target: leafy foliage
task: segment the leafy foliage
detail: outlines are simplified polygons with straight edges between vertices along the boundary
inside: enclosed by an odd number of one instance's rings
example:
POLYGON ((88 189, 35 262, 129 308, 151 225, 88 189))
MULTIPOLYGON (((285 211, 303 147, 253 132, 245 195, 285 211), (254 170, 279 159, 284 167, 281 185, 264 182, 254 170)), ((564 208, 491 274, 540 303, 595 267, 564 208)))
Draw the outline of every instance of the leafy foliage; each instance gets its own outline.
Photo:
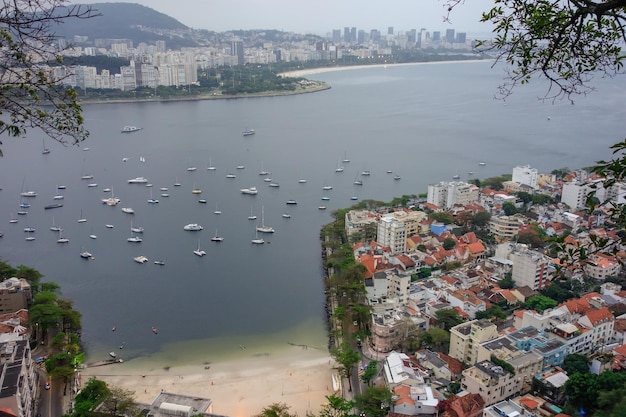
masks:
POLYGON ((589 360, 586 355, 578 354, 568 354, 564 359, 561 367, 568 375, 572 375, 575 373, 589 373, 589 360))
POLYGON ((72 137, 72 143, 76 144, 88 137, 88 132, 84 129, 82 111, 78 103, 75 91, 58 85, 58 81, 49 70, 46 63, 52 58, 60 62, 62 58, 59 52, 53 47, 57 42, 56 35, 52 27, 70 19, 85 19, 95 16, 90 6, 74 5, 68 8, 64 7, 66 0, 17 0, 5 3, 0 10, 0 47, 3 51, 0 61, 0 114, 4 115, 0 120, 0 134, 6 134, 13 137, 24 136, 30 128, 38 128, 50 137, 62 143, 67 143, 66 136, 72 137))
POLYGON ((524 307, 531 310, 535 310, 539 312, 542 312, 547 309, 552 308, 557 306, 557 302, 552 299, 547 297, 543 295, 537 295, 533 296, 526 300, 524 307))
POLYGON ((349 383, 349 391, 352 391, 351 379, 355 365, 359 362, 360 356, 358 352, 352 349, 348 343, 344 341, 339 347, 335 348, 330 353, 340 366, 339 370, 342 376, 348 379, 349 383))
POLYGON ((463 320, 456 309, 449 308, 451 309, 447 309, 437 310, 436 314, 438 322, 443 323, 445 330, 449 330, 453 327, 463 322, 463 320))
POLYGON ((377 417, 382 417, 386 415, 391 405, 392 398, 392 394, 386 387, 369 387, 361 394, 355 396, 356 406, 368 416, 377 417))
POLYGON ((274 403, 264 408, 259 414, 258 414, 253 417, 295 417, 295 415, 290 413, 289 410, 290 407, 284 403, 274 403))
POLYGON ((328 405, 324 406, 320 412, 318 417, 345 417, 352 416, 352 411, 355 406, 355 402, 351 400, 348 400, 336 395, 325 396, 328 401, 328 405))

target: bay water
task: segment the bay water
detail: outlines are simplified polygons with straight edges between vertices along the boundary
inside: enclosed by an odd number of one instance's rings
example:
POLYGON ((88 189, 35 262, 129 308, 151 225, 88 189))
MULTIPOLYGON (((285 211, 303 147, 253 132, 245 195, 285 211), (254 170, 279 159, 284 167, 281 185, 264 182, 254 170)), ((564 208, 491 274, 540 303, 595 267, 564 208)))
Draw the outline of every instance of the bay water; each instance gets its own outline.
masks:
POLYGON ((293 343, 327 348, 319 228, 332 220, 331 211, 354 204, 353 198, 389 201, 397 195, 425 193, 427 185, 459 175, 463 180, 510 173, 513 166, 529 164, 545 172, 559 167, 580 168, 610 156, 609 146, 624 137, 624 79, 596 79, 597 92, 575 101, 542 101, 547 85, 537 82, 519 89, 505 102, 492 99, 504 73, 487 62, 367 68, 316 74, 309 77, 328 82, 331 90, 294 96, 158 103, 86 104, 83 110, 91 137, 78 148, 44 141, 51 153, 43 156, 44 136, 35 131, 24 139, 3 138, 4 157, 0 159, 0 257, 11 264, 31 266, 62 286, 63 297, 70 298, 83 316, 83 339, 89 360, 105 359, 113 349, 135 363, 188 364, 245 354, 267 354, 293 343), (265 224, 274 227, 276 233, 264 236, 266 245, 251 245, 263 211, 265 224), (18 216, 21 191, 37 191, 26 216, 18 216), (129 243, 130 226, 144 228, 143 243, 129 243), (103 204, 105 186, 122 202, 114 208, 103 204), (52 224, 62 227, 69 244, 57 244, 58 233, 48 230, 52 224), (126 180, 144 175, 153 186, 128 184, 126 180), (205 229, 196 233, 182 230, 187 223, 200 223, 205 229), (280 187, 272 187, 258 174, 263 168, 280 187), (143 130, 126 135, 120 132, 124 125, 137 125, 143 130), (24 227, 35 227, 35 241, 25 241, 24 227), (257 186, 258 196, 243 195, 239 189, 257 186), (79 258, 82 249, 94 254, 93 261, 79 258), (150 258, 145 265, 132 261, 139 254, 150 258), (45 211, 45 205, 61 202, 64 207, 45 211), (246 127, 257 130, 254 136, 241 136, 246 127), (220 244, 209 240, 216 233, 225 238, 220 244), (203 258, 192 254, 199 247, 208 253, 203 258), (135 215, 123 214, 121 207, 133 207, 135 215), (64 194, 63 201, 53 201, 55 194, 64 194), (363 179, 363 186, 353 185, 356 177, 363 179), (11 217, 19 217, 19 224, 9 224, 11 217), (372 172, 368 178, 360 175, 364 169, 372 172), (165 266, 154 265, 153 260, 164 260, 165 266), (83 175, 94 175, 92 180, 80 180, 83 175), (257 221, 247 220, 251 213, 259 217, 257 221), (202 195, 192 194, 194 187, 202 190, 202 195), (296 200, 298 205, 287 205, 286 200, 296 200), (150 197, 160 201, 149 205, 150 197))

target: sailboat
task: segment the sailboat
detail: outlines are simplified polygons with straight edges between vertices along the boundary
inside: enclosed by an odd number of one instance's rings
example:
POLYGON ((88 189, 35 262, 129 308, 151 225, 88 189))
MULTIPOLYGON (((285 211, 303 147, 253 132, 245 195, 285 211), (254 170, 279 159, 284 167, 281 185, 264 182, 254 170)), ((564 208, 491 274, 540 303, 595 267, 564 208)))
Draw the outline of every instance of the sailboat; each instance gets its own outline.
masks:
POLYGON ((259 171, 259 175, 264 176, 269 175, 269 171, 264 170, 263 166, 263 162, 261 162, 261 170, 259 171))
POLYGON ((251 206, 250 215, 249 217, 248 215, 248 220, 256 220, 257 218, 257 216, 253 214, 253 210, 251 206))
POLYGON ((63 200, 64 198, 64 196, 57 191, 60 189, 58 185, 55 188, 55 195, 53 196, 53 200, 63 200))
POLYGON ((13 216, 11 213, 9 223, 18 223, 18 219, 14 217, 13 216))
POLYGON ((344 171, 344 167, 340 165, 340 163, 338 160, 337 167, 335 170, 335 172, 340 173, 344 171))
POLYGON ((83 249, 85 248, 81 247, 80 257, 84 259, 90 260, 88 259, 94 259, 93 255, 89 252, 83 249))
POLYGON ((251 243, 256 244, 263 244, 265 243, 264 239, 258 237, 258 231, 256 231, 255 234, 255 239, 253 239, 252 238, 251 243))
POLYGON ((206 253, 205 251, 200 249, 200 246, 199 241, 198 239, 198 244, 197 249, 193 251, 194 254, 200 257, 201 257, 207 254, 206 253))
POLYGON ((360 179, 359 178, 358 172, 355 177, 355 179, 353 183, 355 184, 353 185, 363 185, 363 181, 360 179))
POLYGON ((128 242, 135 243, 141 243, 142 241, 143 240, 139 237, 135 235, 135 230, 137 229, 133 228, 132 220, 130 229, 131 231, 131 236, 128 238, 127 239, 128 242))
POLYGON ((212 236, 210 240, 216 242, 221 242, 225 239, 222 237, 218 236, 217 228, 215 234, 213 237, 212 236))
POLYGON ((180 187, 181 185, 181 183, 179 183, 177 178, 176 176, 175 183, 173 185, 176 187, 180 187))
POLYGON ((214 214, 219 215, 223 214, 222 213, 221 209, 220 211, 216 202, 216 208, 214 212, 214 214))
POLYGON ((154 204, 159 203, 159 200, 154 198, 153 197, 152 188, 150 188, 150 199, 146 200, 149 202, 147 203, 154 204))
POLYGON ((194 165, 193 167, 191 163, 191 157, 189 160, 189 164, 187 170, 187 171, 191 172, 196 170, 197 169, 194 165))
POLYGON ((209 166, 208 164, 207 170, 213 171, 216 170, 216 167, 212 165, 212 159, 210 156, 209 162, 209 166))
POLYGON ((50 228, 51 231, 55 231, 58 232, 62 231, 62 228, 58 226, 55 225, 55 220, 53 215, 52 220, 52 226, 50 228))
POLYGON ((30 234, 35 231, 34 230, 33 228, 25 228, 25 230, 28 234, 26 238, 24 239, 27 241, 34 241, 35 239, 35 237, 30 234))
POLYGON ((344 157, 342 161, 342 163, 349 163, 350 161, 351 160, 347 158, 347 152, 344 152, 344 157))
POLYGON ((264 207, 262 207, 262 214, 261 225, 256 227, 256 229, 258 232, 265 233, 274 233, 275 231, 272 227, 268 226, 265 225, 264 220, 264 207))
POLYGON ((42 138, 43 146, 42 154, 45 155, 50 153, 51 152, 49 148, 47 148, 45 142, 45 138, 42 138))
POLYGON ((76 221, 79 223, 83 223, 87 221, 87 219, 83 217, 83 212, 81 208, 80 215, 80 216, 78 220, 76 221))
POLYGON ((62 237, 62 230, 59 230, 58 233, 57 243, 69 243, 69 239, 67 238, 62 237))

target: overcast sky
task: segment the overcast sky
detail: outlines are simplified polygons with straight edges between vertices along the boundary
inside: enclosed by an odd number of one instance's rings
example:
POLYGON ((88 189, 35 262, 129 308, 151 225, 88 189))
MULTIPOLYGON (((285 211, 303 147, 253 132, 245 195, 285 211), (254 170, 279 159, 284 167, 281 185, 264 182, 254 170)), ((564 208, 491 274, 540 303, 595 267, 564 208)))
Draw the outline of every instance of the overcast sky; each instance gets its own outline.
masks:
MULTIPOLYGON (((378 29, 385 33, 388 27, 393 25, 395 32, 424 28, 429 31, 444 31, 449 28, 468 33, 489 32, 491 27, 479 22, 481 13, 494 6, 493 0, 466 0, 466 4, 458 6, 452 14, 449 23, 443 21, 443 17, 446 12, 442 0, 319 0, 312 1, 286 0, 137 0, 130 2, 141 4, 173 17, 185 25, 197 29, 205 29, 221 32, 238 29, 275 29, 300 33, 311 33, 323 35, 347 26, 368 32, 372 29, 378 29)), ((95 3, 104 1, 90 0, 76 1, 72 3, 95 3)))

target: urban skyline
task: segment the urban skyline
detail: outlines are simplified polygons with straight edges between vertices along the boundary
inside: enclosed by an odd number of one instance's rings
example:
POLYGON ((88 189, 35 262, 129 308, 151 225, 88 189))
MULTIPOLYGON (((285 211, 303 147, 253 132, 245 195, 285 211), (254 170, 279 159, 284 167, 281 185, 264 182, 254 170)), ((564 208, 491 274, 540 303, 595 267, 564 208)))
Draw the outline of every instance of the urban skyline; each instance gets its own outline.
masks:
MULTIPOLYGON (((445 31, 447 27, 454 27, 469 33, 487 33, 492 30, 489 24, 480 22, 481 14, 492 6, 494 2, 487 0, 478 0, 457 6, 451 15, 449 23, 443 20, 447 12, 443 2, 434 0, 419 2, 408 0, 393 0, 385 2, 365 4, 352 0, 338 3, 327 0, 319 0, 309 5, 298 5, 298 10, 294 11, 294 4, 285 0, 270 0, 260 3, 249 0, 217 0, 208 4, 194 0, 181 0, 175 3, 165 0, 139 0, 128 3, 141 4, 174 18, 193 29, 204 29, 220 32, 243 29, 274 29, 299 33, 309 33, 325 36, 331 33, 333 29, 349 26, 368 31, 375 29, 385 32, 390 25, 397 31, 407 31, 424 28, 430 31, 445 31)), ((71 3, 98 3, 98 0, 84 0, 71 3)))

